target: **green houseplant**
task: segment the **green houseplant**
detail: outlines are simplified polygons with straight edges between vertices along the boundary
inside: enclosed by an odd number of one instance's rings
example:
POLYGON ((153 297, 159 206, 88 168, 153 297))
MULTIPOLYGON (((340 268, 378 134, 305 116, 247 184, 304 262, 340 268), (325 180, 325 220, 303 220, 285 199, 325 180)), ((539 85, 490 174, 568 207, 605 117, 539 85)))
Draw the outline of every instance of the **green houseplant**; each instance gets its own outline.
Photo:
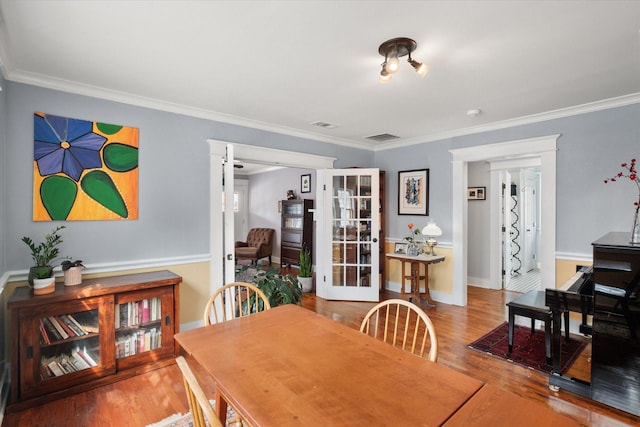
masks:
POLYGON ((311 292, 313 287, 312 270, 312 259, 311 254, 308 248, 305 245, 300 252, 299 265, 299 269, 298 280, 300 283, 304 292, 311 292))
POLYGON ((22 240, 30 249, 32 258, 35 263, 30 269, 28 279, 29 283, 33 288, 35 279, 44 279, 53 278, 53 269, 52 262, 59 257, 59 246, 63 241, 59 233, 66 226, 58 226, 51 232, 45 236, 45 241, 37 244, 28 236, 24 236, 22 240))
MULTIPOLYGON (((300 283, 296 277, 291 274, 281 274, 279 268, 271 267, 266 270, 258 270, 251 281, 263 292, 269 301, 271 307, 287 304, 299 304, 303 296, 303 292, 300 283)), ((248 269, 246 266, 239 271, 239 275, 248 269)))

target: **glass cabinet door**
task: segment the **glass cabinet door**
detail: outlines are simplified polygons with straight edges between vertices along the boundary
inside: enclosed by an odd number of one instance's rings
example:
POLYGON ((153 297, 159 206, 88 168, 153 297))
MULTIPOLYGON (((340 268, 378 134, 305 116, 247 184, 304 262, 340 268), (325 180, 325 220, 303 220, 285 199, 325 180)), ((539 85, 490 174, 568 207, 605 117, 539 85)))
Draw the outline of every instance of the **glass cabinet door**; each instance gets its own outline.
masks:
POLYGON ((30 342, 23 349, 26 359, 26 372, 21 378, 21 390, 22 398, 27 398, 55 391, 67 387, 67 381, 77 381, 82 377, 94 378, 112 373, 115 367, 113 357, 102 349, 108 347, 109 326, 107 322, 108 312, 107 307, 113 297, 88 298, 81 302, 71 302, 54 306, 42 306, 32 314, 29 320, 22 323, 28 336, 37 337, 37 342, 30 342), (37 333, 30 335, 30 329, 37 333))
POLYGON ((134 364, 138 364, 140 359, 157 357, 158 353, 163 354, 173 351, 173 347, 170 343, 174 326, 173 322, 172 291, 171 286, 161 290, 131 292, 119 295, 115 305, 114 314, 115 340, 115 353, 118 369, 122 369, 134 364))

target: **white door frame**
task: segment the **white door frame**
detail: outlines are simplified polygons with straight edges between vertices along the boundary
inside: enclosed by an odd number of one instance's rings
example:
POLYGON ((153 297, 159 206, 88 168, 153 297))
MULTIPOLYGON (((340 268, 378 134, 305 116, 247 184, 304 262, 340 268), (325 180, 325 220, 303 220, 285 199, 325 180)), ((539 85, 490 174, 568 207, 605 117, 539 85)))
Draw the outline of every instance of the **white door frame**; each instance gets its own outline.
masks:
MULTIPOLYGON (((542 288, 555 288, 556 212, 556 147, 559 134, 540 137, 450 150, 453 156, 452 166, 453 196, 452 204, 453 282, 453 291, 452 304, 462 306, 467 306, 467 198, 468 174, 467 167, 470 162, 534 157, 540 159, 542 180, 541 185, 541 208, 540 223, 542 232, 540 256, 542 269, 541 274, 542 288)), ((490 282, 499 281, 500 249, 499 233, 490 233, 491 262, 490 271, 490 282)), ((491 197, 490 216, 491 230, 499 230, 499 197, 491 197)), ((492 173, 492 183, 498 183, 497 173, 492 173)))
MULTIPOLYGON (((233 253, 232 249, 226 248, 223 237, 225 233, 224 228, 221 195, 222 191, 223 161, 226 157, 228 146, 233 146, 232 153, 234 159, 251 163, 311 169, 332 169, 336 158, 243 144, 238 144, 226 141, 207 139, 210 149, 210 230, 210 290, 211 294, 225 283, 233 281, 233 269, 227 271, 223 279, 225 253, 233 253)), ((231 191, 231 197, 227 197, 226 211, 232 212, 233 191, 231 191)), ((227 242, 233 247, 235 239, 232 235, 226 234, 227 242)), ((225 166, 233 170, 233 165, 228 162, 225 166)), ((231 234, 233 234, 233 225, 230 226, 231 234)))

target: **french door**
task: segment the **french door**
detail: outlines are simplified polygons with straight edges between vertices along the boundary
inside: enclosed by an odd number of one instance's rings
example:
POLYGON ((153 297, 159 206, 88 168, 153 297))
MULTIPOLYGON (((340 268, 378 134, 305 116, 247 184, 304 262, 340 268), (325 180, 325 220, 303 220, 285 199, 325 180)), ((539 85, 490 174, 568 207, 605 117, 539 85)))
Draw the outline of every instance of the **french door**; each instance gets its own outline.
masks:
POLYGON ((379 298, 379 262, 380 228, 379 169, 332 169, 322 171, 321 178, 324 184, 318 191, 317 197, 322 199, 322 226, 317 228, 317 232, 322 232, 321 244, 322 274, 316 276, 321 279, 322 297, 333 300, 372 301, 377 302, 379 298))

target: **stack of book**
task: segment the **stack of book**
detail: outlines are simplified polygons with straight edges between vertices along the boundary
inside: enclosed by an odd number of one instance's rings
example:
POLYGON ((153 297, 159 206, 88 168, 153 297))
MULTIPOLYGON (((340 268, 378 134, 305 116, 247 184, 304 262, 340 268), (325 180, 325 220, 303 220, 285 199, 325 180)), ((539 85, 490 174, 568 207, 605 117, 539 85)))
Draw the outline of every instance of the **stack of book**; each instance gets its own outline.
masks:
POLYGON ((162 336, 161 329, 153 327, 148 329, 143 328, 125 333, 117 334, 116 341, 116 358, 118 359, 134 355, 140 353, 158 348, 162 346, 162 336))
POLYGON ((122 304, 117 304, 115 308, 115 329, 126 328, 150 322, 158 321, 161 317, 161 301, 160 297, 150 298, 138 301, 134 301, 122 304))
POLYGON ((41 344, 51 344, 52 342, 61 341, 66 339, 98 332, 97 321, 97 310, 92 310, 94 311, 54 316, 41 318, 39 324, 41 339, 41 344))
POLYGON ((61 354, 50 357, 41 357, 41 379, 46 379, 60 376, 97 366, 98 364, 99 356, 97 352, 92 353, 83 348, 76 347, 68 354, 61 354))

